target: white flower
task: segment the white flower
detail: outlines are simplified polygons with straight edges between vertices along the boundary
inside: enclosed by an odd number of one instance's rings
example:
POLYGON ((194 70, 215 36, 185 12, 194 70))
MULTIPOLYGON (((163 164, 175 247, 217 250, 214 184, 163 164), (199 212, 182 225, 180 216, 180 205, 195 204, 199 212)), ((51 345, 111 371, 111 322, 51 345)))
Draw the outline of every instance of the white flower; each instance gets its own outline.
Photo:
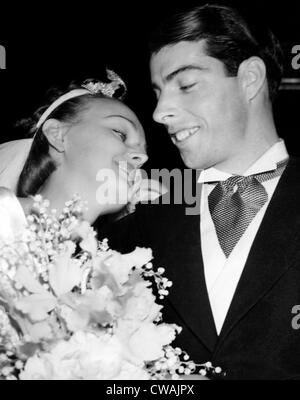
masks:
MULTIPOLYGON (((97 380, 118 379, 129 374, 130 370, 128 364, 123 359, 123 349, 121 344, 117 338, 108 334, 96 334, 89 332, 77 332, 67 341, 61 341, 48 353, 43 353, 28 360, 23 371, 20 376, 21 379, 26 380, 38 379, 67 380, 79 379, 84 380, 97 380)), ((133 372, 137 372, 137 368, 132 368, 133 372)), ((132 379, 137 379, 134 375, 132 379)))
POLYGON ((30 358, 29 358, 25 366, 25 370, 20 373, 20 379, 23 380, 48 380, 52 379, 53 373, 53 368, 50 362, 44 357, 45 358, 40 358, 40 357, 36 355, 30 358))
POLYGON ((40 203, 43 199, 41 195, 39 194, 38 194, 34 196, 33 199, 35 202, 40 203))
POLYGON ((88 313, 81 313, 64 304, 62 304, 59 308, 59 313, 66 323, 68 328, 71 332, 75 332, 86 328, 89 322, 90 317, 88 313))
POLYGON ((94 230, 87 221, 81 221, 77 223, 76 223, 73 228, 73 235, 78 236, 81 238, 80 246, 83 250, 88 252, 92 254, 92 255, 96 255, 97 249, 97 241, 95 237, 96 233, 94 230))
POLYGON ((121 254, 115 251, 111 251, 109 256, 104 261, 105 266, 106 266, 108 271, 113 275, 116 281, 119 285, 123 285, 128 281, 130 274, 134 268, 140 268, 144 265, 148 263, 152 258, 152 249, 141 248, 137 247, 133 252, 126 254, 121 254))
POLYGON ((146 371, 143 367, 135 365, 129 362, 125 361, 123 361, 119 374, 113 379, 118 380, 149 380, 150 378, 149 374, 146 371))
POLYGON ((56 295, 59 296, 67 293, 71 291, 75 286, 79 286, 81 281, 83 272, 80 267, 80 265, 77 260, 71 257, 73 253, 73 246, 69 246, 69 248, 65 252, 55 256, 53 260, 53 264, 49 268, 49 282, 56 295))
POLYGON ((110 256, 104 262, 105 265, 110 274, 114 277, 115 281, 120 285, 122 285, 126 283, 132 270, 132 264, 127 262, 123 255, 117 252, 113 251, 110 256))
POLYGON ((125 309, 125 314, 122 318, 129 319, 136 319, 141 321, 145 320, 151 322, 155 320, 158 316, 162 308, 163 307, 155 303, 156 298, 153 294, 151 289, 147 287, 148 283, 143 281, 138 283, 135 287, 133 291, 134 296, 129 298, 126 304, 125 309))
POLYGON ((128 261, 130 260, 134 267, 139 268, 140 268, 148 263, 153 259, 152 250, 149 248, 144 248, 136 247, 136 249, 132 252, 124 255, 124 256, 128 261))
POLYGON ((118 302, 114 300, 113 295, 109 288, 107 286, 103 286, 97 290, 87 290, 84 295, 80 295, 73 293, 62 297, 60 300, 59 314, 65 321, 69 330, 72 332, 83 330, 87 328, 89 323, 92 322, 105 326, 113 321, 120 312, 119 310, 120 306, 118 302))
POLYGON ((152 323, 143 323, 132 335, 129 340, 129 348, 133 356, 137 359, 143 361, 153 361, 163 356, 163 346, 170 344, 175 338, 176 334, 176 325, 165 324, 155 325, 152 323))
POLYGON ((83 250, 88 252, 93 255, 96 255, 97 249, 97 241, 94 236, 94 234, 91 234, 88 236, 80 242, 80 246, 82 249, 83 250))

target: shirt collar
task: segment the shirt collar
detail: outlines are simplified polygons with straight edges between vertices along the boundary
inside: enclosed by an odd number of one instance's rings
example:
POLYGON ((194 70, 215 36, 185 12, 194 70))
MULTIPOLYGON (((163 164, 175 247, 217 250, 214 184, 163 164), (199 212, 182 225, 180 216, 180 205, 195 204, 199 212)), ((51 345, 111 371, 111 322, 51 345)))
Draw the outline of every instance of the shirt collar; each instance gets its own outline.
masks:
MULTIPOLYGON (((241 175, 245 176, 270 171, 276 169, 277 163, 284 160, 288 158, 288 153, 284 141, 280 138, 276 143, 269 148, 264 154, 251 165, 246 172, 241 175)), ((231 177, 232 174, 225 172, 219 170, 213 167, 201 171, 198 181, 198 183, 210 182, 223 181, 231 177)))

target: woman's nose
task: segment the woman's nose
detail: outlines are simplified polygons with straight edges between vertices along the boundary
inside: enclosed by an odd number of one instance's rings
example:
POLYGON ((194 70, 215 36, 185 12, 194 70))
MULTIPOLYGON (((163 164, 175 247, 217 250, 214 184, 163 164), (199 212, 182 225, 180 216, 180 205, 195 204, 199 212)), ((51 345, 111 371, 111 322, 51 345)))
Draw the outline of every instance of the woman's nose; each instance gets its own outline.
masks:
POLYGON ((129 153, 128 155, 129 161, 134 167, 135 168, 141 168, 142 165, 148 160, 148 156, 144 153, 135 152, 133 153, 129 153))

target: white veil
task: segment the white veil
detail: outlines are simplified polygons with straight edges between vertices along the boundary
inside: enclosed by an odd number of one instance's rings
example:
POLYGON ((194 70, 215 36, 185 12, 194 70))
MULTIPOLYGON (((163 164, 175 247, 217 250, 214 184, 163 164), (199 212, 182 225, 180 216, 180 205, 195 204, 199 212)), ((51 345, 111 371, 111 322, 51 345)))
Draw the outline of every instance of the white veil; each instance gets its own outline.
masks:
POLYGON ((33 139, 31 138, 29 139, 22 139, 4 143, 0 145, 0 187, 5 187, 11 190, 16 194, 17 183, 22 170, 29 153, 32 143, 33 139))

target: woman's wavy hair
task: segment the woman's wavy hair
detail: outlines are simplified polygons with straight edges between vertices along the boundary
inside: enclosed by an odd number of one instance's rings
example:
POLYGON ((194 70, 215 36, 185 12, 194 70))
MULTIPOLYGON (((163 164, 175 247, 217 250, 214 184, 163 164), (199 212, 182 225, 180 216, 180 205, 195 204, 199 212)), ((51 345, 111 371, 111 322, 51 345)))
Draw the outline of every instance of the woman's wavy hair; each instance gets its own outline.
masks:
MULTIPOLYGON (((44 112, 54 101, 64 94, 72 90, 82 88, 79 84, 72 82, 66 90, 62 90, 58 88, 53 88, 48 91, 46 95, 46 103, 35 112, 32 118, 24 119, 18 122, 16 125, 26 131, 27 136, 34 136, 34 138, 29 154, 19 178, 17 186, 17 197, 25 197, 36 194, 52 173, 57 167, 49 152, 50 146, 48 141, 43 132, 43 124, 36 130, 37 123, 44 112)), ((47 119, 52 118, 56 119, 62 122, 71 123, 79 122, 83 111, 87 110, 91 102, 101 99, 106 98, 102 93, 92 94, 88 93, 83 95, 69 99, 54 109, 47 119)))

